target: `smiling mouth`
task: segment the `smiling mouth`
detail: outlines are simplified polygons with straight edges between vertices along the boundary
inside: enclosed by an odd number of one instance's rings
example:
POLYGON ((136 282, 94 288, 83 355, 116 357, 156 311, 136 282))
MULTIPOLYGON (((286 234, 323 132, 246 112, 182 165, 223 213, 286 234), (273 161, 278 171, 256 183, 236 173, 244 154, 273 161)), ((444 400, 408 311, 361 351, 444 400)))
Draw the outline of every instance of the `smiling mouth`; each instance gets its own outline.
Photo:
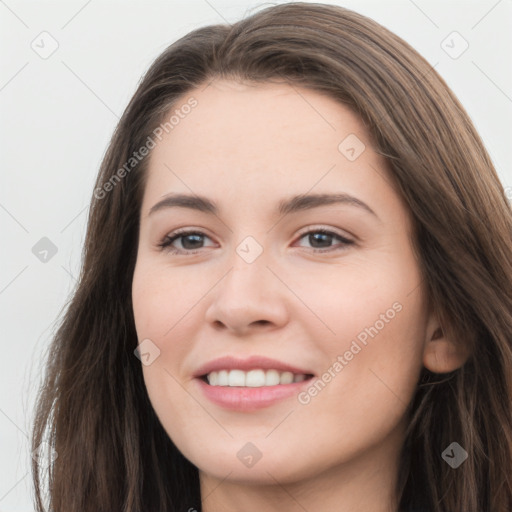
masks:
POLYGON ((202 381, 211 386, 226 387, 258 388, 260 387, 279 386, 302 382, 313 378, 312 374, 297 373, 297 374, 287 371, 281 371, 273 369, 255 369, 247 371, 237 369, 227 370, 213 371, 199 377, 202 381))

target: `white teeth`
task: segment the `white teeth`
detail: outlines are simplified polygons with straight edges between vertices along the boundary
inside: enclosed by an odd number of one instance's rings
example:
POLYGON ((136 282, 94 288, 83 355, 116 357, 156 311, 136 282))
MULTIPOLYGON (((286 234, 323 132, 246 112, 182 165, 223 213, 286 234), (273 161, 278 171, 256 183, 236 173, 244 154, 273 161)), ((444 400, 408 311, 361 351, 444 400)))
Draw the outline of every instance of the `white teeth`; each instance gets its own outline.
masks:
POLYGON ((265 383, 267 386, 278 385, 280 382, 280 373, 276 370, 267 370, 265 378, 265 383))
POLYGON ((232 387, 239 386, 245 386, 245 372, 241 370, 232 370, 229 372, 228 385, 232 387))
POLYGON ((213 372, 209 374, 208 377, 209 384, 213 386, 217 385, 219 380, 219 376, 218 372, 213 372))
POLYGON ((215 385, 224 386, 228 386, 229 384, 228 372, 226 370, 222 370, 218 372, 211 372, 213 373, 211 374, 216 373, 218 374, 217 379, 217 384, 215 385))
POLYGON ((253 370, 248 372, 245 376, 245 386, 250 387, 260 387, 265 385, 266 378, 264 370, 253 370))
POLYGON ((280 378, 280 383, 283 384, 289 384, 293 382, 293 379, 294 377, 292 372, 282 372, 280 378))
POLYGON ((258 369, 251 370, 247 372, 238 369, 234 370, 223 370, 210 372, 207 376, 208 383, 213 386, 242 387, 256 387, 281 385, 304 381, 307 378, 305 374, 294 374, 288 371, 282 372, 272 369, 268 370, 258 369))

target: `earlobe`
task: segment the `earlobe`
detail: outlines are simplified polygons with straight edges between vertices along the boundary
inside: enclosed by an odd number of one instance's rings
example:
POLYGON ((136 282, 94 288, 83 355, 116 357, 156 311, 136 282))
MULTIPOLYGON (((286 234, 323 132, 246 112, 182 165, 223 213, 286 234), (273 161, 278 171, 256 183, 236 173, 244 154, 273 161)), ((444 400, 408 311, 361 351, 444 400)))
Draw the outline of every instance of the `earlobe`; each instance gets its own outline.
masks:
POLYGON ((452 339, 442 328, 438 326, 430 336, 426 340, 423 355, 423 365, 429 370, 434 373, 448 373, 456 370, 463 366, 469 357, 469 354, 466 347, 452 339))

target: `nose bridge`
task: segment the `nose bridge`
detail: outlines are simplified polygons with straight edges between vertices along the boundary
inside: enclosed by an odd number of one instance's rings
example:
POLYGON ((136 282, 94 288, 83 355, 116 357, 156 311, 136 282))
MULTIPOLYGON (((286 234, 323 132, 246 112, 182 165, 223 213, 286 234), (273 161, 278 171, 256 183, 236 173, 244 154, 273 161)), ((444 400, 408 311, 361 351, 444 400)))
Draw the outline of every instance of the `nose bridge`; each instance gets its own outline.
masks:
POLYGON ((258 242, 253 236, 247 236, 238 244, 227 258, 229 269, 213 291, 212 300, 207 312, 207 318, 210 322, 219 321, 228 327, 235 329, 243 329, 252 323, 265 321, 277 324, 283 321, 286 316, 286 309, 284 293, 284 287, 267 267, 273 265, 269 260, 270 251, 263 247, 263 243, 258 242))
POLYGON ((225 287, 224 291, 235 294, 239 300, 243 300, 245 296, 250 297, 254 300, 266 296, 265 292, 271 284, 269 281, 271 274, 267 268, 269 251, 263 245, 263 240, 260 244, 253 236, 247 236, 235 247, 233 252, 229 257, 230 272, 226 277, 225 287))

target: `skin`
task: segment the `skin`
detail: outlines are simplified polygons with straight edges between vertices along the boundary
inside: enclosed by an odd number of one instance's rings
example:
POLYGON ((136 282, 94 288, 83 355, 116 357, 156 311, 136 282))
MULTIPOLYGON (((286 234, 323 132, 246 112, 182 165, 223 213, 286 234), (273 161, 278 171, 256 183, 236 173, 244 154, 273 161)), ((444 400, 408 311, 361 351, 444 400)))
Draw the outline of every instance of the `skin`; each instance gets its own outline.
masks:
POLYGON ((320 93, 280 83, 248 84, 217 80, 182 97, 175 110, 193 96, 199 103, 152 149, 141 211, 140 235, 132 294, 138 340, 151 339, 161 354, 142 370, 148 394, 163 427, 181 452, 199 469, 203 507, 206 512, 300 510, 389 512, 396 509, 395 489, 399 457, 407 423, 406 408, 412 398, 423 364, 433 371, 450 371, 462 365, 466 357, 444 336, 434 315, 428 311, 419 266, 411 245, 411 217, 393 186, 387 162, 373 150, 371 137, 358 117, 347 107, 320 93), (193 375, 199 366, 222 355, 263 355, 306 368, 321 377, 343 355, 366 327, 373 326, 395 303, 402 307, 350 361, 305 405, 294 396, 254 412, 229 411, 213 403, 202 394, 193 375), (330 204, 281 216, 275 212, 279 201, 297 193, 347 193, 366 203, 376 215, 350 204, 330 204), (171 192, 207 196, 220 207, 217 215, 179 207, 165 208, 149 214, 150 208, 171 192), (163 250, 158 245, 179 228, 202 231, 206 237, 178 238, 172 244, 182 255, 163 250), (350 134, 356 134, 366 149, 352 162, 337 147, 350 134), (255 239, 264 252, 249 264, 235 250, 248 235, 255 239), (251 467, 243 465, 236 454, 249 441, 261 452, 261 459, 251 467), (306 233, 322 227, 353 242, 346 246, 335 236, 316 243, 306 233))

